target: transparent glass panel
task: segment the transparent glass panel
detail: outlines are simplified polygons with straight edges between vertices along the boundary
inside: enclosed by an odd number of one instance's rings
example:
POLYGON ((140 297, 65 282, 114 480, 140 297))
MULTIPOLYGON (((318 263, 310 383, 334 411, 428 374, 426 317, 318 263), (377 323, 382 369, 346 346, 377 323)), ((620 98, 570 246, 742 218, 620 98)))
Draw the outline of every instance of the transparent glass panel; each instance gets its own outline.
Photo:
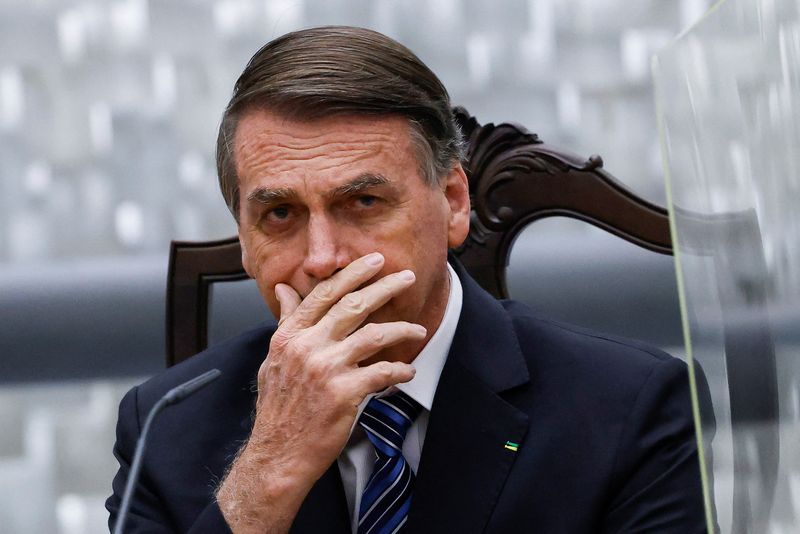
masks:
POLYGON ((800 208, 800 29, 797 3, 793 0, 728 0, 717 3, 698 23, 661 51, 653 62, 657 108, 673 226, 687 355, 693 362, 693 391, 700 439, 705 452, 703 465, 709 526, 725 532, 782 533, 800 530, 800 208))

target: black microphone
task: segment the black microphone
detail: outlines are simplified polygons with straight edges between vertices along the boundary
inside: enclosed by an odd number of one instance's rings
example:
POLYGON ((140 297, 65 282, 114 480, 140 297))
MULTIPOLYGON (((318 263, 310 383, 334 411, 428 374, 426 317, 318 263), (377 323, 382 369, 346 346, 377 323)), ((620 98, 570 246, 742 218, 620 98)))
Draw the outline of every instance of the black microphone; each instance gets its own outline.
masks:
POLYGON ((212 369, 192 379, 169 390, 151 409, 138 439, 133 461, 114 528, 113 534, 122 534, 125 522, 129 511, 130 503, 139 474, 145 449, 146 439, 152 422, 164 407, 180 402, 219 377, 222 373, 217 369, 212 369))

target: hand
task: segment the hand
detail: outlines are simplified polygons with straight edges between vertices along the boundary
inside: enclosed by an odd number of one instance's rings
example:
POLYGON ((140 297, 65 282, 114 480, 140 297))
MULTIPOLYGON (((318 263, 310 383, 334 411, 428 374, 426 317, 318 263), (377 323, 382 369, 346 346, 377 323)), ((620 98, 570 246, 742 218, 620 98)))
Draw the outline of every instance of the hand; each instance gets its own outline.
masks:
POLYGON ((255 423, 250 438, 233 464, 216 496, 224 516, 234 532, 287 532, 306 494, 338 456, 346 443, 360 404, 367 395, 413 378, 414 370, 411 365, 400 362, 379 361, 362 367, 360 363, 385 348, 404 341, 420 341, 427 335, 424 326, 401 321, 360 326, 369 315, 414 283, 414 274, 408 271, 390 274, 361 289, 355 290, 376 275, 383 265, 383 257, 376 253, 358 259, 329 279, 318 284, 304 300, 289 286, 280 283, 274 288, 281 307, 279 326, 271 339, 269 354, 259 370, 255 423))

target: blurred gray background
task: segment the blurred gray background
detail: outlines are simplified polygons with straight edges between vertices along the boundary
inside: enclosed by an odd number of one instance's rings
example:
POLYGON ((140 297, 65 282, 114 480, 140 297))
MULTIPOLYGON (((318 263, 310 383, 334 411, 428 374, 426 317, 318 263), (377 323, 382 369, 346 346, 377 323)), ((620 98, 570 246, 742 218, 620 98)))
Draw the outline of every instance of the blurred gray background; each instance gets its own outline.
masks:
MULTIPOLYGON (((650 55, 704 13, 710 0, 403 0, 119 0, 0 0, 0 429, 0 532, 82 533, 106 531, 103 505, 115 467, 111 452, 117 401, 127 388, 164 367, 164 292, 169 240, 219 239, 236 233, 218 190, 212 157, 216 128, 234 81, 250 56, 269 39, 296 28, 326 24, 350 24, 376 28, 409 46, 441 76, 456 103, 465 106, 482 122, 517 121, 550 143, 584 156, 602 154, 606 168, 640 195, 664 205, 664 190, 649 67, 650 55)), ((581 223, 558 218, 534 224, 518 239, 510 263, 510 293, 555 318, 650 341, 680 356, 682 342, 672 259, 646 252, 581 223)), ((211 337, 217 340, 270 317, 249 281, 215 289, 211 337)))

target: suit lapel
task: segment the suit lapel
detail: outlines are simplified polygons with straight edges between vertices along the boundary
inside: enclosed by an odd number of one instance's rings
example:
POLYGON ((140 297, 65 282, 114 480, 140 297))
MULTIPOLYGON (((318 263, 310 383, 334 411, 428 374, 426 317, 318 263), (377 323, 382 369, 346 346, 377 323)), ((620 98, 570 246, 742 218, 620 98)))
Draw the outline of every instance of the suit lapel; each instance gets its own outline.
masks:
POLYGON ((503 307, 492 297, 479 288, 453 261, 464 290, 463 307, 456 334, 435 394, 416 481, 414 498, 408 521, 408 532, 426 531, 479 532, 484 530, 515 459, 515 452, 504 447, 506 442, 521 443, 528 429, 528 416, 501 399, 498 393, 529 382, 528 370, 519 348, 513 327, 503 307))

